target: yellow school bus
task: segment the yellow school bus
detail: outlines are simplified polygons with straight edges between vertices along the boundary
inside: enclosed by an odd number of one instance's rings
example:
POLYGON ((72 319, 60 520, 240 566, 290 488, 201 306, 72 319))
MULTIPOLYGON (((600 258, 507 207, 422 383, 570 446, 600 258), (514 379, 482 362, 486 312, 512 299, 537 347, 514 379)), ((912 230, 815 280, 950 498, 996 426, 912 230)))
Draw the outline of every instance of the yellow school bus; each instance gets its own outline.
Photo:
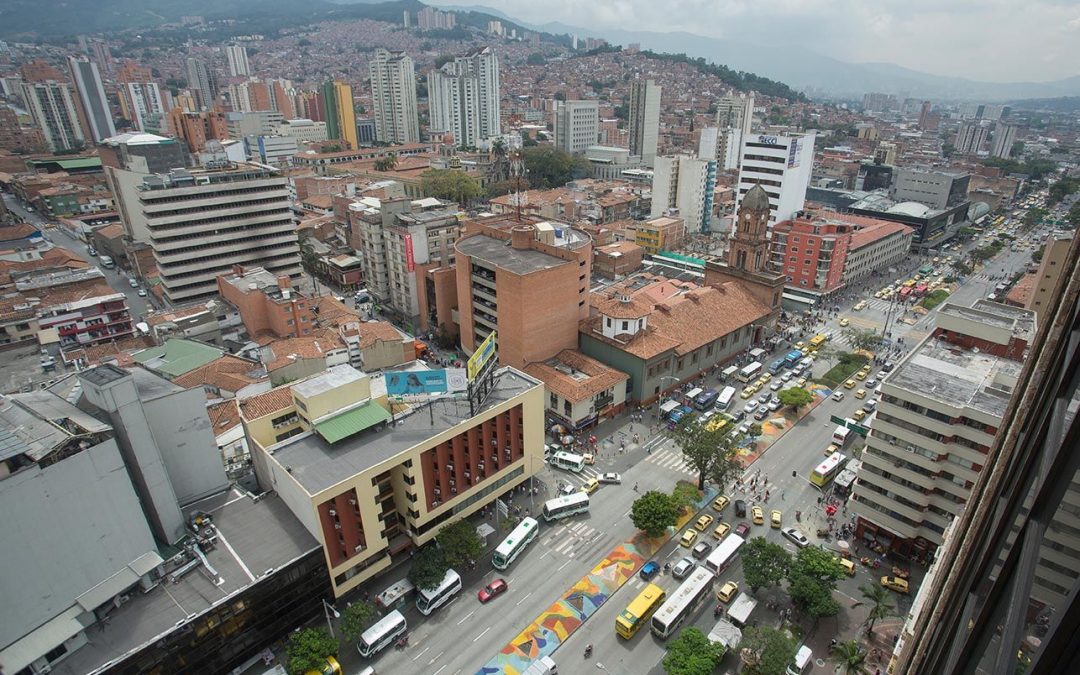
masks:
POLYGON ((615 626, 616 632, 621 638, 629 640, 645 625, 656 611, 664 602, 666 598, 665 592, 658 586, 654 584, 648 584, 641 592, 616 619, 615 626))

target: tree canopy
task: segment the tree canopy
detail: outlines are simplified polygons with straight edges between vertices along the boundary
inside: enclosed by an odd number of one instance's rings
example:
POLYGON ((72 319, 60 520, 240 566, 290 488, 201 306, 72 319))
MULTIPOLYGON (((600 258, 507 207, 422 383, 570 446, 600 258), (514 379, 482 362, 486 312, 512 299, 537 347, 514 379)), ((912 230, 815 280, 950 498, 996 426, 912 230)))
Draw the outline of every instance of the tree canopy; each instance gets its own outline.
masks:
POLYGON ((779 391, 777 395, 781 404, 792 407, 796 410, 813 402, 814 396, 807 390, 802 387, 789 387, 779 391))
POLYGON ((436 539, 439 547, 443 552, 446 563, 450 567, 462 567, 477 559, 483 551, 483 541, 477 533, 474 525, 464 518, 440 529, 436 539))
POLYGON ((753 675, 783 675, 787 666, 795 657, 797 650, 796 642, 784 632, 769 626, 756 626, 745 629, 740 647, 743 662, 745 666, 743 672, 753 675))
POLYGON ((484 191, 479 181, 460 169, 430 169, 422 174, 421 179, 422 190, 425 195, 442 199, 451 200, 460 204, 467 204, 483 197, 484 191))
POLYGON ((843 568, 833 553, 814 547, 807 547, 800 550, 788 571, 789 595, 794 603, 812 616, 818 617, 835 615, 840 611, 839 603, 831 596, 837 581, 844 576, 843 568))
POLYGON ((793 558, 781 545, 769 542, 763 537, 753 537, 743 548, 741 554, 744 578, 748 586, 755 592, 760 588, 778 586, 787 575, 792 564, 793 558))
POLYGON ((694 468, 698 475, 698 488, 703 490, 707 476, 719 485, 726 485, 741 469, 736 458, 736 451, 731 437, 724 428, 710 429, 708 425, 702 423, 699 416, 694 413, 682 417, 672 434, 675 444, 680 448, 689 464, 694 468))
POLYGON ((346 607, 342 613, 341 630, 343 638, 348 642, 356 642, 377 614, 375 606, 369 602, 363 601, 356 601, 346 607))
POLYGON ((867 350, 871 351, 880 346, 883 340, 883 336, 877 331, 852 327, 848 327, 841 330, 842 335, 846 338, 848 343, 856 350, 867 350))
POLYGON ((710 675, 720 663, 726 651, 725 647, 718 643, 711 642, 702 631, 694 627, 685 628, 675 639, 668 642, 667 647, 667 654, 662 663, 667 675, 710 675))
POLYGON ((523 148, 522 154, 528 175, 529 186, 534 189, 549 189, 563 186, 570 181, 587 175, 588 169, 587 161, 583 158, 562 151, 552 145, 538 145, 523 148))
POLYGON ((866 622, 868 626, 866 635, 870 635, 877 620, 893 615, 895 611, 895 604, 891 592, 877 583, 861 585, 859 590, 870 609, 866 622))
POLYGON ((413 557, 411 569, 408 574, 409 581, 417 588, 423 590, 436 588, 442 581, 447 571, 450 567, 441 549, 437 546, 429 544, 417 551, 413 557))
POLYGON ((326 628, 305 628, 290 635, 286 644, 287 668, 290 675, 301 675, 312 670, 320 671, 324 665, 328 656, 337 656, 340 644, 329 633, 326 628))
POLYGON ((680 507, 672 496, 658 491, 649 491, 634 501, 631 511, 631 519, 635 527, 654 537, 663 535, 669 527, 673 527, 677 522, 680 511, 680 507))

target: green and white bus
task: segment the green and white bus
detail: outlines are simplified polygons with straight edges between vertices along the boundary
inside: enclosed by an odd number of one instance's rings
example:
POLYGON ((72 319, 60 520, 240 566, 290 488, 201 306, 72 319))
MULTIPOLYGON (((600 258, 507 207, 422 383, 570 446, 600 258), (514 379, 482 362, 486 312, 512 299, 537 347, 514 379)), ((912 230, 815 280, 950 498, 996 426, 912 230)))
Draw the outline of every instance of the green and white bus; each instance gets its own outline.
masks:
POLYGON ((536 537, 539 529, 538 521, 530 517, 526 517, 495 550, 492 559, 493 566, 499 570, 506 570, 514 561, 536 537))
POLYGON ((545 521, 550 522, 554 521, 580 513, 589 511, 590 500, 589 495, 580 491, 572 494, 549 500, 544 504, 542 513, 545 521))

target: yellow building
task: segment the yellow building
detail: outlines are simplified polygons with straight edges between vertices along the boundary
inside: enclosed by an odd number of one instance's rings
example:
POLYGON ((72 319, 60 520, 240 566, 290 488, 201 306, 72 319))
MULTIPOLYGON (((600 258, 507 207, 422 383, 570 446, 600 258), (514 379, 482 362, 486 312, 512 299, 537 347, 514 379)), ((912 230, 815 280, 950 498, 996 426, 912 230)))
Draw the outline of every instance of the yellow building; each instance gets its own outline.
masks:
POLYGON ((544 384, 510 367, 496 371, 489 395, 473 416, 465 393, 445 395, 404 404, 373 388, 369 376, 345 364, 299 382, 242 401, 241 415, 261 488, 275 491, 323 547, 337 597, 391 566, 393 558, 431 540, 442 526, 478 511, 543 468, 544 384))

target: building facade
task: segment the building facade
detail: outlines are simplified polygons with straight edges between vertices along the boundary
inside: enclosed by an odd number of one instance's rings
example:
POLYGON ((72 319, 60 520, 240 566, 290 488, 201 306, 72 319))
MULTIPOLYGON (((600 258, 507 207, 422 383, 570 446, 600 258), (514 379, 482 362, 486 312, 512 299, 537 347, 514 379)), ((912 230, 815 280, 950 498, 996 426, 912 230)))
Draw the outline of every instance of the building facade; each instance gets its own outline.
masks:
POLYGON ((324 83, 322 91, 326 121, 327 138, 331 140, 341 140, 347 147, 342 149, 356 150, 359 146, 357 135, 354 104, 351 85, 338 81, 331 81, 324 83))
POLYGON ((23 82, 21 86, 23 99, 29 109, 35 123, 41 130, 45 143, 50 151, 54 152, 81 148, 86 140, 80 123, 74 99, 68 85, 64 82, 56 80, 23 82))
POLYGON ((804 207, 807 186, 812 176, 815 135, 759 135, 743 137, 738 188, 736 195, 736 211, 747 192, 755 185, 760 185, 768 195, 770 207, 770 224, 790 219, 804 207))
POLYGON ((196 102, 202 110, 213 110, 216 101, 217 83, 213 73, 202 60, 195 58, 188 58, 186 62, 188 83, 188 88, 196 96, 196 102))
POLYGON ((1017 127, 1015 124, 1009 124, 1001 122, 997 122, 994 127, 993 142, 991 153, 992 157, 1007 159, 1012 155, 1013 147, 1016 141, 1017 127))
POLYGON ((395 144, 416 143, 420 142, 414 63, 406 53, 377 48, 369 65, 377 140, 395 144))
POLYGON ((233 77, 246 77, 251 75, 251 71, 248 59, 246 48, 241 45, 230 45, 226 47, 226 54, 230 75, 233 77))
POLYGON ((139 192, 139 203, 147 223, 149 238, 162 283, 165 299, 171 303, 204 299, 217 293, 217 277, 232 271, 234 265, 257 263, 276 275, 298 276, 300 272, 299 248, 291 214, 286 178, 265 168, 252 165, 229 165, 222 168, 171 172, 167 175, 146 177, 139 192))
POLYGON ((711 232, 712 209, 716 178, 717 164, 714 160, 681 155, 657 157, 654 163, 651 214, 653 218, 671 214, 672 209, 678 209, 678 216, 684 221, 687 234, 706 233, 711 232))
POLYGON ((16 289, 26 296, 31 296, 35 299, 29 303, 37 315, 39 328, 43 330, 53 329, 57 331, 61 348, 65 350, 74 350, 84 346, 108 342, 130 336, 135 331, 125 295, 110 288, 98 267, 27 277, 16 282, 16 289))
POLYGON ((556 101, 554 130, 556 147, 565 152, 573 154, 584 153, 588 147, 597 144, 599 136, 599 112, 598 101, 586 101, 572 100, 570 101, 556 101))
POLYGON ((937 211, 955 206, 966 201, 971 175, 961 172, 949 172, 908 167, 897 168, 890 196, 897 202, 917 202, 937 211))
POLYGON ((158 84, 153 82, 148 83, 138 82, 118 83, 117 89, 120 95, 121 109, 122 114, 135 125, 137 130, 153 133, 162 133, 168 131, 167 110, 158 84))
POLYGON ((490 47, 484 47, 456 58, 429 74, 428 83, 430 110, 430 120, 429 129, 433 132, 452 132, 456 146, 476 147, 483 141, 500 135, 500 81, 498 57, 490 47))
POLYGON ((84 58, 68 56, 67 62, 75 87, 78 110, 87 140, 98 144, 105 139, 114 136, 116 132, 108 99, 106 98, 101 77, 96 64, 84 58))
POLYGON ((652 79, 647 80, 635 80, 631 87, 629 107, 629 146, 630 154, 639 156, 645 166, 652 166, 656 156, 659 127, 661 88, 652 79))

